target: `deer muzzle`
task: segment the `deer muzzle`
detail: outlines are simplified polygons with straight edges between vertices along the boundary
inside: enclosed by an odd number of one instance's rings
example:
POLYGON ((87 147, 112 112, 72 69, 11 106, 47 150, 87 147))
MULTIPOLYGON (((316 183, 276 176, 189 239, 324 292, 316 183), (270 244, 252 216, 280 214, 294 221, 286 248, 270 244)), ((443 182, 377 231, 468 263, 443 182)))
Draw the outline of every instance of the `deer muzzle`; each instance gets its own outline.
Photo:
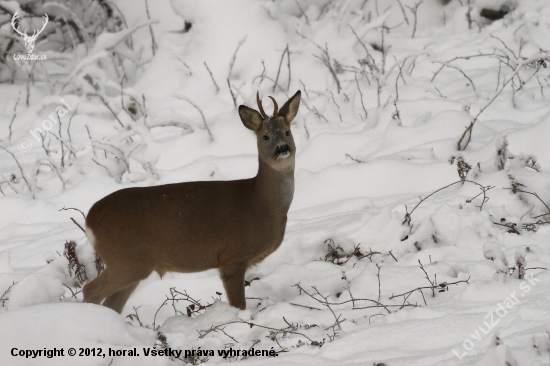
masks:
POLYGON ((285 159, 289 157, 291 153, 291 149, 289 145, 287 144, 283 144, 285 145, 277 146, 275 153, 278 159, 285 159))

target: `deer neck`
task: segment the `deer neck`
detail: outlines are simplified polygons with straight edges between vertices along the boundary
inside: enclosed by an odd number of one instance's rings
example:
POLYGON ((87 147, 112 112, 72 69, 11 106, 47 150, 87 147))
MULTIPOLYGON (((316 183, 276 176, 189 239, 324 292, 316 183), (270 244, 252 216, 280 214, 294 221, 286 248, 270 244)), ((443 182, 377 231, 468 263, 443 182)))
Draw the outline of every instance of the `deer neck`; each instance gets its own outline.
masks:
POLYGON ((255 187, 261 201, 267 203, 274 212, 279 212, 284 211, 285 216, 287 213, 293 198, 294 190, 294 162, 287 169, 281 170, 276 170, 261 160, 259 158, 259 164, 258 173, 255 178, 255 187))

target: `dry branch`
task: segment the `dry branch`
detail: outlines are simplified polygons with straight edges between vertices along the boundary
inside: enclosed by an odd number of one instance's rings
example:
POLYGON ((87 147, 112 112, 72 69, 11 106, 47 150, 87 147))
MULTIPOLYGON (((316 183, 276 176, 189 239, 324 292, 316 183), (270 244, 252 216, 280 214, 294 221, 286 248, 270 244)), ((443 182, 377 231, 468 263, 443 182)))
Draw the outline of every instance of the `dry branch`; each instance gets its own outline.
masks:
POLYGON ((237 106, 236 98, 232 90, 232 87, 229 79, 228 77, 227 82, 228 86, 231 96, 232 99, 235 107, 237 106))
MULTIPOLYGON (((152 28, 152 24, 151 23, 148 25, 151 37, 152 43, 151 47, 152 51, 152 55, 155 56, 157 45, 155 40, 154 33, 152 28)), ((145 5, 147 17, 150 22, 151 20, 151 16, 150 16, 148 4, 148 0, 143 0, 145 1, 145 5)))
MULTIPOLYGON (((484 186, 476 182, 468 180, 460 180, 445 186, 433 192, 427 196, 423 198, 421 198, 419 203, 413 208, 411 212, 407 212, 404 219, 403 224, 407 224, 410 225, 411 216, 414 211, 426 200, 433 195, 453 185, 466 182, 471 183, 476 185, 483 191, 479 194, 483 194, 483 201, 479 207, 481 212, 484 203, 488 201, 488 197, 486 196, 486 192, 495 186, 484 186)), ((470 203, 476 196, 466 202, 470 203)))
POLYGON ((13 287, 16 283, 14 280, 11 285, 6 289, 0 298, 0 302, 1 302, 3 307, 5 306, 5 302, 9 300, 10 299, 6 297, 9 293, 13 287))
POLYGON ((299 0, 295 0, 296 3, 299 8, 299 9, 304 17, 308 26, 310 26, 309 17, 308 19, 307 15, 301 5, 298 1, 299 0))
POLYGON ((357 77, 357 73, 355 73, 355 79, 358 91, 359 91, 361 104, 363 110, 365 114, 365 120, 367 119, 368 115, 368 113, 365 107, 363 99, 363 94, 360 87, 357 77))
POLYGON ((14 121, 16 117, 16 110, 21 96, 21 92, 20 92, 15 104, 14 107, 13 115, 9 125, 9 131, 8 140, 11 140, 12 134, 12 126, 14 121))
MULTIPOLYGON (((275 80, 273 87, 272 92, 275 92, 275 89, 278 83, 279 78, 282 64, 285 54, 286 53, 288 53, 288 57, 289 77, 289 83, 287 84, 290 84, 290 60, 288 43, 281 56, 280 62, 275 80)), ((287 89, 288 91, 288 86, 287 89)))
POLYGON ((240 41, 239 42, 235 51, 230 62, 228 75, 227 79, 229 80, 231 77, 232 72, 234 64, 236 60, 237 53, 241 46, 243 45, 247 38, 247 36, 246 36, 240 41))
MULTIPOLYGON (((514 193, 519 192, 532 195, 534 196, 545 206, 549 213, 543 214, 546 215, 550 214, 550 208, 540 197, 536 192, 530 192, 522 190, 516 187, 511 187, 513 188, 505 188, 503 189, 512 190, 514 193)), ((539 215, 541 216, 536 216, 538 217, 543 216, 543 215, 539 215)))
POLYGON ((276 328, 264 326, 256 323, 249 322, 242 320, 235 320, 237 321, 232 321, 216 325, 211 327, 210 329, 197 331, 199 332, 199 339, 203 339, 207 335, 212 332, 216 332, 226 326, 232 324, 246 324, 251 328, 255 326, 261 328, 271 330, 280 333, 286 332, 287 333, 294 334, 302 336, 307 339, 313 344, 320 344, 320 342, 314 341, 306 335, 302 333, 293 331, 286 328, 276 328))
POLYGON ((431 286, 418 287, 412 290, 399 294, 390 296, 390 300, 399 297, 404 297, 404 303, 413 292, 419 291, 423 298, 425 305, 427 305, 426 299, 425 299, 423 291, 424 289, 432 291, 432 297, 435 297, 435 292, 436 288, 440 292, 444 292, 448 290, 448 285, 456 285, 460 283, 469 283, 470 276, 465 280, 460 280, 453 282, 443 282, 438 284, 436 278, 432 281, 423 266, 419 259, 418 260, 420 267, 424 273, 426 278, 429 282, 431 286))
POLYGON ((442 64, 443 67, 446 67, 457 70, 458 71, 468 80, 475 94, 477 95, 477 91, 475 87, 475 85, 472 79, 460 68, 456 66, 444 62, 436 61, 436 63, 438 63, 442 64))
MULTIPOLYGON (((330 309, 330 305, 336 306, 345 304, 350 303, 353 305, 352 310, 356 310, 376 308, 382 308, 386 310, 388 314, 392 312, 389 309, 393 307, 397 307, 402 308, 402 305, 395 305, 391 304, 387 305, 380 302, 376 300, 365 298, 352 298, 352 299, 340 302, 328 302, 328 296, 324 297, 320 295, 317 289, 313 285, 312 287, 315 291, 315 293, 310 293, 301 287, 302 286, 298 283, 293 286, 299 289, 301 294, 303 292, 310 297, 319 303, 326 307, 330 309), (362 301, 374 303, 375 305, 358 306, 354 304, 357 302, 364 302, 362 301), (322 300, 314 296, 319 295, 322 299, 322 300)), ((299 304, 292 304, 298 306, 306 306, 299 304)), ((405 305, 408 306, 417 306, 415 305, 405 305)), ((314 308, 317 310, 322 310, 320 309, 314 308)), ((334 311, 331 312, 334 314, 334 311)))
POLYGON ((328 45, 326 43, 324 49, 317 44, 313 41, 299 32, 300 31, 296 31, 297 34, 304 39, 308 40, 316 46, 322 52, 321 56, 316 55, 312 55, 315 57, 321 60, 329 70, 337 86, 337 90, 339 94, 341 90, 341 85, 336 73, 333 68, 331 64, 331 61, 328 49, 328 45))
POLYGON ((413 27, 412 38, 414 38, 416 33, 417 25, 417 12, 419 7, 423 2, 424 0, 419 1, 421 2, 415 3, 415 5, 413 7, 407 6, 413 14, 414 16, 414 25, 413 27))
POLYGON ((16 163, 20 171, 22 179, 23 179, 27 186, 30 192, 33 199, 35 198, 34 193, 29 183, 19 162, 16 158, 13 153, 12 153, 4 147, 0 146, 0 149, 2 149, 12 156, 12 157, 16 163))
POLYGON ((204 64, 211 77, 212 80, 216 88, 216 93, 220 92, 219 91, 219 87, 215 80, 211 71, 205 61, 204 64))
POLYGON ((67 241, 65 244, 64 256, 68 259, 68 267, 69 276, 73 276, 73 270, 74 272, 74 277, 78 282, 79 285, 83 284, 83 283, 88 281, 88 278, 85 267, 79 260, 76 254, 76 243, 73 241, 67 241))
MULTIPOLYGON (((91 94, 89 95, 96 96, 100 99, 103 104, 111 113, 115 118, 121 127, 124 128, 124 126, 120 119, 119 119, 117 115, 104 98, 103 96, 97 93, 89 93, 91 94)), ((89 79, 84 78, 87 80, 89 79)))
POLYGON ((211 141, 213 141, 213 136, 207 124, 205 116, 201 109, 193 102, 188 99, 184 97, 177 97, 177 98, 185 101, 192 105, 200 114, 202 118, 204 125, 210 137, 211 141))
POLYGON ((62 209, 58 210, 58 212, 62 211, 66 211, 71 210, 78 211, 82 215, 85 220, 86 218, 86 217, 84 213, 80 210, 76 208, 72 208, 68 207, 70 208, 63 207, 62 209))
MULTIPOLYGON (((457 144, 457 150, 461 151, 465 149, 468 145, 471 139, 473 128, 480 115, 488 108, 501 93, 504 89, 512 80, 518 74, 522 67, 533 62, 538 61, 538 63, 544 62, 549 57, 538 52, 538 54, 529 58, 523 60, 519 62, 513 73, 503 82, 501 87, 497 90, 489 100, 480 110, 469 125, 460 138, 457 144), (462 146, 462 143, 466 137, 467 139, 464 146, 462 146)), ((538 67, 537 69, 533 75, 538 72, 538 67)))

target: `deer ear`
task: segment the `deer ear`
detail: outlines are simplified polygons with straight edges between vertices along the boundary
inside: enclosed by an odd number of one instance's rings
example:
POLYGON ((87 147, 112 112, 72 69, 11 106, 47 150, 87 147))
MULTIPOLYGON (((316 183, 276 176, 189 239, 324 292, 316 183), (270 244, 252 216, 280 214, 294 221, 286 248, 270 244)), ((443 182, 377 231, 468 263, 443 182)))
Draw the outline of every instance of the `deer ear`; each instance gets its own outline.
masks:
POLYGON ((263 119, 259 112, 243 105, 239 106, 239 115, 245 127, 251 130, 257 130, 261 125, 263 119))
POLYGON ((290 123, 295 117, 298 111, 301 97, 301 91, 297 91, 295 95, 288 100, 280 109, 278 114, 283 117, 287 123, 290 123))

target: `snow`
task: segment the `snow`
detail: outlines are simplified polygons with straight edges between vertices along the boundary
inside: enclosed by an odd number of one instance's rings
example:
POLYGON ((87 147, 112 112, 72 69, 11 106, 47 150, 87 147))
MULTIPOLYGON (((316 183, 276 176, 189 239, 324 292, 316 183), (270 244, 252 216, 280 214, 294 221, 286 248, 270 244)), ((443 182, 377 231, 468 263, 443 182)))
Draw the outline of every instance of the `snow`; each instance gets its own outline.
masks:
POLYGON ((10 293, 10 300, 7 305, 8 310, 12 310, 28 306, 40 304, 51 303, 59 301, 61 296, 64 295, 65 291, 62 287, 61 280, 45 274, 30 274, 19 281, 12 289, 10 293))
MULTIPOLYGON (((15 365, 28 365, 30 361, 43 365, 71 364, 71 360, 67 355, 67 348, 72 347, 100 347, 118 349, 133 346, 146 346, 154 342, 154 334, 149 331, 127 325, 121 316, 109 309, 86 304, 63 303, 61 304, 46 304, 39 306, 32 306, 10 311, 8 316, 1 316, 0 321, 0 326, 9 338, 4 339, 0 344, 0 350, 4 364, 15 365), (14 347, 21 349, 49 349, 65 347, 65 357, 57 358, 49 358, 43 357, 32 360, 21 357, 10 357, 11 351, 14 347), (81 317, 83 309, 89 316, 81 317), (84 335, 81 330, 86 330, 84 335)), ((97 365, 98 359, 82 357, 78 357, 78 364, 85 365, 97 365)), ((150 359, 147 364, 154 365, 167 365, 166 361, 161 362, 150 359)), ((130 365, 129 360, 122 360, 121 364, 130 365)))
MULTIPOLYGON (((0 149, 0 365, 182 365, 182 358, 143 356, 143 348, 215 351, 206 363, 216 365, 238 360, 250 365, 546 365, 550 363, 550 260, 548 215, 550 203, 550 111, 549 98, 550 4, 545 0, 424 1, 413 14, 416 1, 240 0, 227 1, 179 0, 148 1, 150 20, 141 1, 115 0, 128 25, 123 31, 99 35, 90 46, 57 52, 46 41, 36 46, 49 57, 37 70, 38 76, 52 79, 28 84, 0 73, 0 145, 17 158, 0 149), (247 310, 229 307, 217 269, 188 274, 168 273, 161 279, 156 272, 139 284, 120 315, 104 307, 82 303, 81 281, 69 272, 64 243, 76 241, 76 253, 90 280, 97 275, 93 247, 71 218, 83 226, 83 215, 100 198, 122 188, 201 180, 232 180, 252 177, 258 169, 255 135, 241 125, 236 106, 244 104, 254 108, 257 89, 268 112, 272 107, 270 95, 281 105, 299 89, 303 101, 291 128, 297 147, 294 197, 283 242, 280 248, 246 273, 247 310), (100 348, 107 357, 40 357, 32 359, 11 355, 12 348, 35 350, 56 348, 100 348), (43 145, 29 131, 46 130, 42 122, 64 102, 71 108, 49 131, 43 145), (218 350, 247 349, 280 351, 277 357, 226 358, 218 356, 218 350), (505 18, 492 22, 478 15, 482 8, 513 9, 505 18), (458 151, 458 140, 481 110, 466 148, 458 151), (525 65, 511 83, 498 93, 519 63, 531 58, 538 62, 525 65), (109 350, 127 350, 140 349, 141 357, 109 356, 109 350), (28 152, 16 148, 23 137, 33 144, 28 152), (149 24, 158 46, 153 54, 149 24), (193 24, 187 33, 182 31, 185 21, 193 24)), ((30 64, 21 63, 16 75, 29 74, 30 64)), ((2 2, 3 7, 19 9, 17 2, 2 2)))

